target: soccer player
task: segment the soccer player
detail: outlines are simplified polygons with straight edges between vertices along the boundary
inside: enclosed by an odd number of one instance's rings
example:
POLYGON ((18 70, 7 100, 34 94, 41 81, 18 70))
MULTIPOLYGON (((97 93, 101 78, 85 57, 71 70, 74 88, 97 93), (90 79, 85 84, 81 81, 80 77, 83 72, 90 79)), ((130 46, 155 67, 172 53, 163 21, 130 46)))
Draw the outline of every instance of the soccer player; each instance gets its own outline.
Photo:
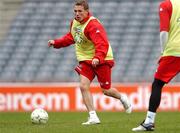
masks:
POLYGON ((170 80, 180 72, 180 0, 166 0, 162 2, 161 2, 159 7, 160 27, 160 42, 161 46, 162 56, 159 61, 159 65, 155 74, 154 80, 152 84, 152 90, 149 102, 149 110, 148 108, 146 119, 137 127, 132 129, 132 131, 152 131, 156 128, 154 127, 156 112, 160 104, 161 96, 161 92, 163 87, 166 83, 170 82, 170 80))
POLYGON ((92 81, 96 75, 103 93, 108 96, 110 96, 120 100, 127 113, 131 113, 132 107, 126 96, 119 93, 115 88, 111 88, 111 68, 113 67, 114 63, 113 55, 112 50, 107 38, 107 35, 103 26, 99 21, 99 20, 94 17, 90 14, 88 4, 86 0, 76 0, 74 6, 74 19, 72 20, 69 33, 60 38, 48 41, 48 45, 49 47, 53 46, 55 48, 59 48, 66 47, 72 44, 76 44, 75 45, 76 54, 79 65, 75 69, 78 73, 80 77, 80 88, 84 103, 89 113, 89 118, 87 122, 81 123, 84 125, 99 124, 100 121, 97 115, 93 103, 93 99, 89 89, 92 81))

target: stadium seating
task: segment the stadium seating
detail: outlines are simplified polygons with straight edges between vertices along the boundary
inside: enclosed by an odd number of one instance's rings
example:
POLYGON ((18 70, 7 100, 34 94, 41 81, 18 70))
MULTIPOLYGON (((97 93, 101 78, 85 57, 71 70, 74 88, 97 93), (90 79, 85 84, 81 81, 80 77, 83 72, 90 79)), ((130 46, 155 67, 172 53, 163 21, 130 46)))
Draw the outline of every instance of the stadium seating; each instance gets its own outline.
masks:
MULTIPOLYGON (((36 0, 25 0, 15 19, 13 21, 7 36, 1 46, 0 44, 0 82, 75 82, 79 80, 73 69, 77 64, 73 45, 67 48, 61 49, 53 49, 47 47, 47 41, 61 36, 68 32, 70 22, 73 16, 72 3, 70 0, 58 1, 60 0, 46 0, 42 1, 36 0)), ((151 82, 155 71, 158 57, 160 53, 159 38, 158 6, 160 0, 147 1, 141 0, 131 0, 123 1, 119 0, 115 1, 100 1, 90 0, 90 8, 94 16, 96 16, 103 23, 106 28, 110 42, 114 51, 114 55, 116 63, 112 73, 112 80, 115 82, 151 82)), ((180 75, 172 81, 176 82, 180 81, 180 75)))

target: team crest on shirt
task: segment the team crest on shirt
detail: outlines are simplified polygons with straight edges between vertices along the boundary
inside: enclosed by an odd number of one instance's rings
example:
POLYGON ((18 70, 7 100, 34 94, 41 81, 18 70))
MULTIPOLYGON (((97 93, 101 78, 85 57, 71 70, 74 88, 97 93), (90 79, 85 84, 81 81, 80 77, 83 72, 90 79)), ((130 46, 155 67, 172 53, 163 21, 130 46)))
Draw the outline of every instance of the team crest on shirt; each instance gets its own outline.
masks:
POLYGON ((78 33, 82 32, 80 28, 76 27, 74 27, 73 30, 77 33, 78 33))

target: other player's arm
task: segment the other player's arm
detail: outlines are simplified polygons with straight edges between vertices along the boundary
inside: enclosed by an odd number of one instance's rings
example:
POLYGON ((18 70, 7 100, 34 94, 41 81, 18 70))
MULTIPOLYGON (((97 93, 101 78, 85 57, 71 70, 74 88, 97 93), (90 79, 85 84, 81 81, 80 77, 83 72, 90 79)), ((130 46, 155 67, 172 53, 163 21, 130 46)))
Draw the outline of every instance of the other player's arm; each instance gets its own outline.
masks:
POLYGON ((159 7, 159 11, 160 25, 160 39, 161 51, 161 55, 163 52, 165 47, 168 40, 169 33, 170 23, 171 16, 172 12, 172 6, 170 2, 171 1, 164 1, 166 2, 162 2, 159 7))
POLYGON ((164 49, 168 40, 168 35, 170 34, 166 31, 161 31, 160 34, 160 42, 161 50, 161 54, 163 54, 164 49))

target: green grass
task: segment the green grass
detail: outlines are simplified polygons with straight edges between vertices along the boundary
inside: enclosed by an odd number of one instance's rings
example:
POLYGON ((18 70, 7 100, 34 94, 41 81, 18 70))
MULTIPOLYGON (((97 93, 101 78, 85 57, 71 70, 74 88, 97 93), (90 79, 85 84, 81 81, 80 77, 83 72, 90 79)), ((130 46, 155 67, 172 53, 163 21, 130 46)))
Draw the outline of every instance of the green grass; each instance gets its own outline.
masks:
MULTIPOLYGON (((133 113, 129 115, 125 113, 121 112, 98 112, 98 114, 100 118, 102 123, 98 125, 88 126, 82 126, 80 122, 84 122, 87 118, 87 113, 85 112, 78 113, 76 112, 66 112, 52 113, 54 112, 49 113, 49 120, 47 124, 43 125, 35 125, 30 122, 30 113, 2 113, 1 111, 0 116, 0 133, 132 133, 131 129, 139 124, 145 117, 146 113, 144 112, 133 112, 133 113)), ((159 133, 179 133, 180 131, 180 112, 159 112, 156 118, 156 128, 154 132, 159 133)))

